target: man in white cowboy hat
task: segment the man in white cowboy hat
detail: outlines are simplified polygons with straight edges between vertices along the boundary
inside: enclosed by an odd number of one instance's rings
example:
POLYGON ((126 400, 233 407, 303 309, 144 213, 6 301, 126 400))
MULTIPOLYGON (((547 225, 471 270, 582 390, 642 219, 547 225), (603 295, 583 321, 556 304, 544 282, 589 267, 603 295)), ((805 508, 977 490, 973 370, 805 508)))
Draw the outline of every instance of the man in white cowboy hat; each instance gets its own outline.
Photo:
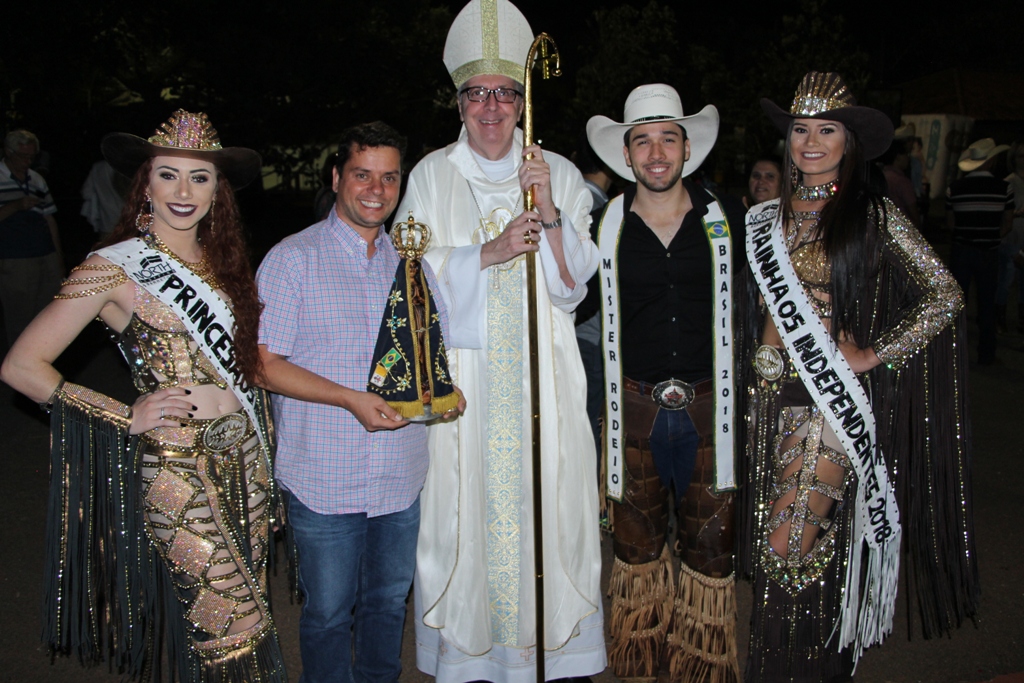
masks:
POLYGON ((545 666, 547 679, 584 676, 603 671, 606 661, 601 610, 597 485, 594 476, 594 441, 585 410, 586 381, 574 335, 571 312, 586 293, 586 283, 597 267, 597 252, 588 234, 591 198, 578 171, 564 158, 534 146, 524 148, 517 122, 523 111, 524 64, 534 35, 522 14, 506 0, 473 0, 460 12, 449 32, 443 56, 458 93, 458 110, 464 126, 456 142, 425 157, 412 172, 398 217, 412 215, 434 231, 426 258, 434 270, 450 317, 449 356, 454 379, 466 394, 467 409, 461 420, 428 428, 431 464, 423 491, 416 579, 417 665, 440 681, 535 681, 536 654, 529 371, 524 253, 538 251, 538 341, 542 466, 545 666), (536 210, 523 212, 523 192, 533 186, 536 210))
POLYGON ((953 183, 947 190, 947 223, 952 232, 952 245, 950 271, 967 297, 972 278, 977 282, 977 319, 979 328, 978 363, 984 365, 994 364, 996 348, 996 315, 995 304, 998 270, 998 254, 1000 241, 1012 228, 1014 201, 1012 189, 1005 180, 995 177, 991 171, 999 154, 1009 149, 1009 145, 996 145, 992 138, 984 138, 973 143, 961 153, 958 166, 966 175, 953 183))
POLYGON ((742 205, 725 202, 686 178, 699 167, 715 143, 720 117, 712 104, 695 115, 685 117, 678 93, 666 84, 638 86, 627 98, 622 123, 595 115, 586 126, 592 147, 614 172, 637 183, 607 205, 598 228, 604 354, 606 377, 605 449, 608 493, 616 559, 611 581, 612 597, 610 663, 617 676, 677 681, 704 680, 738 681, 732 548, 733 544, 734 434, 738 425, 733 347, 732 242, 744 225, 742 205), (682 556, 677 590, 667 538, 670 493, 678 510, 676 552, 682 556))

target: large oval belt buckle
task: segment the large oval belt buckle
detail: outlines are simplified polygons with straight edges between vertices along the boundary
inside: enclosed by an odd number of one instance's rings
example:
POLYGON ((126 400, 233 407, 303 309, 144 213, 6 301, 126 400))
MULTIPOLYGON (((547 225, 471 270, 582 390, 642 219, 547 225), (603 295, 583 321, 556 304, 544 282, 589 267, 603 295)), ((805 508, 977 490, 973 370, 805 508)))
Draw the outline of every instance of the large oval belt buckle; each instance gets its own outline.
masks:
POLYGON ((236 413, 231 413, 220 417, 213 421, 206 429, 203 436, 203 443, 210 451, 217 452, 225 451, 239 442, 246 434, 247 421, 244 417, 236 413))
POLYGON ((663 408, 670 410, 678 410, 684 408, 690 404, 695 395, 693 387, 684 381, 673 379, 669 379, 655 385, 652 392, 652 399, 663 408))
POLYGON ((773 381, 779 379, 782 375, 785 369, 785 361, 780 350, 773 346, 767 345, 762 345, 756 350, 754 361, 754 366, 759 375, 766 380, 773 381))

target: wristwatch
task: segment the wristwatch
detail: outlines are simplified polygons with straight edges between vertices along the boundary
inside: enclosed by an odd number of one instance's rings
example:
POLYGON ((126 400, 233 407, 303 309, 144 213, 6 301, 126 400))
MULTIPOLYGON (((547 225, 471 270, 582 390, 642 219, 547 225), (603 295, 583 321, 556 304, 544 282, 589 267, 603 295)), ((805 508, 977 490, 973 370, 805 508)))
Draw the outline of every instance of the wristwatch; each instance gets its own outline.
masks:
POLYGON ((546 223, 542 221, 540 223, 543 229, 547 230, 557 228, 561 228, 562 226, 561 214, 560 209, 556 208, 556 219, 550 223, 546 223))

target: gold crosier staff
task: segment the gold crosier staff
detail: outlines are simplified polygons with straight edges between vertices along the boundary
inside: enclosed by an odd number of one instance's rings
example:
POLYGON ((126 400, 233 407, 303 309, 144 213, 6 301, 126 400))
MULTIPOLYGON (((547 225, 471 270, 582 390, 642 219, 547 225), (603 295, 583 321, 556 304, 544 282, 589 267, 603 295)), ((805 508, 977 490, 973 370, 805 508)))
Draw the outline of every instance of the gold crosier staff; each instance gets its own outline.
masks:
MULTIPOLYGON (((537 678, 538 683, 545 683, 544 653, 543 528, 542 524, 543 512, 541 485, 541 452, 538 343, 537 317, 538 313, 536 252, 530 251, 526 256, 528 303, 527 307, 529 354, 531 430, 532 440, 532 484, 533 494, 535 582, 537 678)), ((543 79, 561 75, 559 55, 556 44, 547 33, 541 33, 534 40, 528 52, 525 67, 524 122, 524 146, 533 145, 532 86, 532 72, 535 65, 540 65, 543 79)), ((524 210, 529 211, 534 209, 533 192, 532 186, 524 195, 524 210)))

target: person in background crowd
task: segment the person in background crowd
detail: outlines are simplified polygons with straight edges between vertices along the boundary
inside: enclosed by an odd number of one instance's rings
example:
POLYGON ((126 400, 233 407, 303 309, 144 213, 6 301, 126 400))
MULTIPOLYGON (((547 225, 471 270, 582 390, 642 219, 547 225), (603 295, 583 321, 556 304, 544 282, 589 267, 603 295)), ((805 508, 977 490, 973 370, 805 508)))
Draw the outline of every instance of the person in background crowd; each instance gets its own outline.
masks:
POLYGON ((894 139, 889 148, 879 159, 886 184, 885 196, 911 220, 916 226, 920 225, 920 218, 918 212, 917 198, 911 181, 907 174, 909 170, 910 158, 907 153, 905 141, 894 139))
POLYGON ((743 198, 744 205, 748 208, 763 202, 778 198, 781 190, 782 174, 780 160, 774 157, 763 157, 756 160, 751 168, 748 180, 748 194, 743 198))
POLYGON ((1018 299, 1017 332, 1024 333, 1024 261, 1024 254, 1021 253, 1024 248, 1024 142, 1015 142, 1007 153, 1008 166, 1011 172, 1004 180, 1008 183, 1013 194, 1014 204, 1012 227, 1011 231, 1003 237, 1000 246, 999 274, 995 300, 997 325, 1005 331, 1008 327, 1007 310, 1009 293, 1015 275, 1018 283, 1018 299))
POLYGON ((83 201, 81 213, 91 225, 99 241, 104 241, 114 229, 121 213, 127 188, 123 175, 117 173, 107 160, 100 160, 93 165, 81 189, 83 201))
POLYGON ((996 296, 999 266, 999 249, 1001 240, 1011 232, 1015 202, 1009 182, 993 176, 992 170, 998 159, 999 154, 1009 149, 1009 145, 996 145, 992 138, 986 138, 973 143, 961 153, 958 166, 966 175, 953 182, 947 190, 947 224, 952 233, 952 247, 950 259, 950 270, 967 297, 972 280, 976 286, 977 320, 979 329, 978 362, 982 365, 992 365, 996 359, 996 296))
POLYGON ((40 150, 38 138, 27 130, 15 130, 7 134, 4 140, 3 159, 0 163, 0 304, 2 304, 7 344, 11 345, 36 315, 48 304, 59 289, 64 267, 57 224, 53 216, 57 211, 44 178, 30 168, 40 150))
MULTIPOLYGON (((601 438, 599 420, 604 408, 604 378, 600 347, 601 325, 596 306, 585 306, 582 302, 575 312, 575 332, 587 380, 587 411, 595 441, 598 446, 601 438)), ((593 226, 609 200, 608 193, 612 185, 612 172, 594 153, 583 131, 573 161, 581 173, 593 200, 591 217, 593 226)), ((593 298, 598 287, 596 275, 587 283, 588 292, 585 301, 589 302, 593 298)))
POLYGON ((592 212, 601 210, 609 200, 608 193, 612 186, 613 178, 611 170, 596 156, 583 132, 579 141, 573 160, 580 172, 586 185, 592 196, 592 212))

